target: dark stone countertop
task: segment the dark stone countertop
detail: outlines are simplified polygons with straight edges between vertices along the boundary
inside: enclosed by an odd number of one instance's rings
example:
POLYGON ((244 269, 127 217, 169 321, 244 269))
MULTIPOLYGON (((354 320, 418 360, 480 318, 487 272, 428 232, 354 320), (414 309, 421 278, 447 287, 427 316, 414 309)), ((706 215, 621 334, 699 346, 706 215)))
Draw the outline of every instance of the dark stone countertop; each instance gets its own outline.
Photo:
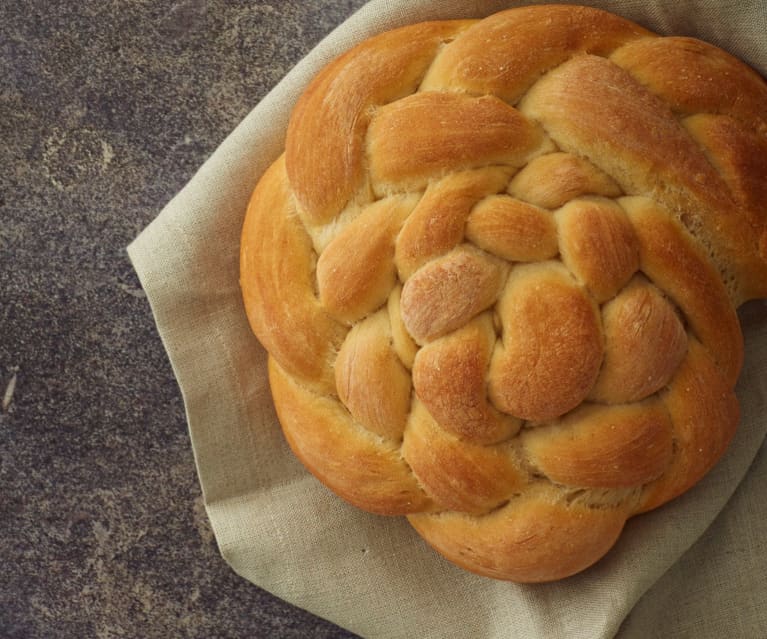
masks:
POLYGON ((360 0, 246 1, 33 0, 0 3, 0 402, 0 638, 173 637, 346 637, 352 636, 273 597, 234 574, 220 557, 202 505, 180 393, 125 248, 266 92, 323 36, 364 3, 360 0))

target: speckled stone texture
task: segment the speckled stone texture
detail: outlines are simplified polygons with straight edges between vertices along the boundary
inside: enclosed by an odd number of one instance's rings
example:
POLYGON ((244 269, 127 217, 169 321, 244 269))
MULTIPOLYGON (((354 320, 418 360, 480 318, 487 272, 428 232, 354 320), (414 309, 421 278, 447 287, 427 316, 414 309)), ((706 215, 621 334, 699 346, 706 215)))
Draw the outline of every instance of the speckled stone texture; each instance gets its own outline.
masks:
POLYGON ((30 1, 0 1, 0 425, 0 638, 173 637, 348 637, 352 635, 270 596, 234 574, 219 555, 203 509, 180 394, 142 292, 124 248, 147 225, 242 118, 318 40, 364 3, 358 0, 148 2, 144 0, 30 1))

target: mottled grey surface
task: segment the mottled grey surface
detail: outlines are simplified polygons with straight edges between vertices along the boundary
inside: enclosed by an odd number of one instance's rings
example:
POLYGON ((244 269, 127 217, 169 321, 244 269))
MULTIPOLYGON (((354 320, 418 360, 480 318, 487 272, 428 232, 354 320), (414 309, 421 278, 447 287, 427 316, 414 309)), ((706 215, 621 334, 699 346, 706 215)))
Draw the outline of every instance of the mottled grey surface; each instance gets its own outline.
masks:
POLYGON ((148 2, 144 0, 0 1, 0 507, 0 638, 62 637, 345 637, 352 636, 278 600, 236 576, 220 558, 202 506, 180 395, 145 299, 124 249, 265 93, 326 33, 363 4, 362 0, 271 1, 211 0, 148 2))

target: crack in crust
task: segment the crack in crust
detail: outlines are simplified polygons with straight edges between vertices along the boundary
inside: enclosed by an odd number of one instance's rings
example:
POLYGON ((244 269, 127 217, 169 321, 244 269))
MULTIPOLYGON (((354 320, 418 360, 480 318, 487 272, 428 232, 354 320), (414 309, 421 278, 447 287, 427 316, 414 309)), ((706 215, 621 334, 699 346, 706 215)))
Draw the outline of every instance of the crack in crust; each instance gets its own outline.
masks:
POLYGON ((422 23, 375 36, 329 64, 308 87, 291 117, 284 155, 267 172, 252 195, 241 237, 241 286, 250 324, 270 355, 270 381, 277 411, 289 445, 312 473, 347 501, 375 513, 404 515, 431 546, 467 570, 502 579, 549 582, 585 569, 611 548, 629 517, 661 505, 691 488, 723 455, 739 421, 733 388, 742 364, 743 344, 735 308, 748 299, 767 296, 767 85, 752 70, 715 47, 687 38, 661 38, 622 18, 596 9, 559 5, 513 9, 482 20, 422 23))

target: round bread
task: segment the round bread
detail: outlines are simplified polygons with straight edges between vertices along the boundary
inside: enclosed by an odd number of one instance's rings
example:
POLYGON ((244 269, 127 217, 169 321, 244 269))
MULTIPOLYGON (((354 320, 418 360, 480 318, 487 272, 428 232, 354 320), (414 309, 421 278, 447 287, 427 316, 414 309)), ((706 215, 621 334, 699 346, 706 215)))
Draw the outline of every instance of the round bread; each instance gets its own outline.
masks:
POLYGON ((748 299, 767 296, 767 84, 751 69, 718 48, 690 38, 658 36, 616 15, 590 8, 560 5, 516 8, 480 20, 429 22, 374 36, 332 62, 310 84, 292 113, 284 153, 260 179, 248 207, 241 244, 241 283, 249 324, 268 352, 270 383, 277 412, 290 448, 319 480, 352 504, 377 514, 405 515, 424 539, 452 562, 482 575, 523 582, 558 580, 587 568, 612 548, 628 517, 660 506, 693 487, 723 455, 736 429, 740 411, 733 391, 742 363, 743 343, 735 308, 748 299))

